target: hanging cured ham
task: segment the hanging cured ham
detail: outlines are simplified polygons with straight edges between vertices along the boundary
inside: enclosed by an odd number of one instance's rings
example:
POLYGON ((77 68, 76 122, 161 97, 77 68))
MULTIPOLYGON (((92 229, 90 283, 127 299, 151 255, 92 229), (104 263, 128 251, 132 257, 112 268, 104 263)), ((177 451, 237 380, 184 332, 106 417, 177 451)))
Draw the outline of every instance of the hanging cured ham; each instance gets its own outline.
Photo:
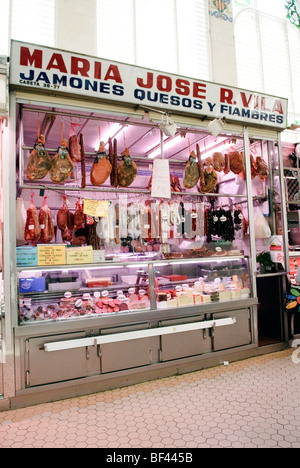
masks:
POLYGON ((239 174, 243 172, 244 172, 244 161, 243 154, 238 152, 239 151, 235 151, 229 154, 230 162, 230 167, 231 171, 235 174, 239 174))
POLYGON ((24 233, 24 237, 26 241, 33 243, 35 243, 39 241, 41 235, 41 231, 38 217, 38 213, 35 205, 33 201, 33 196, 34 194, 32 192, 31 197, 31 201, 26 213, 26 221, 24 233))
POLYGON ((62 139, 61 145, 59 147, 55 155, 52 160, 52 166, 50 170, 50 176, 52 181, 56 183, 62 183, 70 176, 72 172, 74 167, 67 146, 68 143, 66 139, 62 139))
POLYGON ((28 162, 26 171, 26 175, 27 179, 32 180, 43 179, 48 173, 51 168, 51 160, 44 146, 45 144, 45 137, 40 134, 34 146, 34 148, 30 154, 28 162))
POLYGON ((46 197, 45 195, 44 200, 39 212, 39 223, 41 231, 40 242, 45 243, 49 243, 53 238, 55 233, 54 232, 54 226, 52 218, 52 215, 47 203, 47 195, 46 197))
POLYGON ((267 164, 266 163, 262 157, 256 157, 257 174, 261 180, 265 180, 269 173, 267 164))
POLYGON ((186 165, 185 170, 183 182, 184 187, 188 189, 190 189, 194 187, 197 183, 200 177, 200 173, 198 164, 196 156, 194 151, 192 151, 190 155, 189 159, 186 165))
POLYGON ((99 186, 103 184, 107 180, 110 175, 112 171, 112 166, 106 154, 105 150, 105 146, 103 141, 101 141, 99 151, 96 156, 96 157, 92 166, 90 177, 91 183, 95 186, 99 186))
POLYGON ((137 173, 137 167, 130 155, 129 149, 127 148, 126 148, 122 155, 122 160, 118 167, 118 185, 121 187, 127 187, 131 185, 136 177, 137 173))
POLYGON ((204 185, 202 188, 201 192, 204 193, 209 193, 213 191, 216 186, 218 182, 218 177, 213 167, 213 166, 211 158, 207 158, 204 173, 204 185))
POLYGON ((224 171, 225 169, 225 158, 221 152, 215 152, 212 157, 212 161, 214 170, 218 172, 224 171))

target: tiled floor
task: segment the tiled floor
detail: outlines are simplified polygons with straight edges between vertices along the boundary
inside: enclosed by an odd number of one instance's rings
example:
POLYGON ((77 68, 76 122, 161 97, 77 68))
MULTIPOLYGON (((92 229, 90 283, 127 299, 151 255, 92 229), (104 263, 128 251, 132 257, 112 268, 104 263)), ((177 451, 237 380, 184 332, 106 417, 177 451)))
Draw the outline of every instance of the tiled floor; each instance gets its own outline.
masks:
POLYGON ((0 448, 54 448, 89 447, 112 448, 203 448, 228 447, 233 448, 262 447, 300 448, 300 365, 292 361, 293 348, 283 351, 184 375, 172 377, 96 394, 0 413, 0 448))

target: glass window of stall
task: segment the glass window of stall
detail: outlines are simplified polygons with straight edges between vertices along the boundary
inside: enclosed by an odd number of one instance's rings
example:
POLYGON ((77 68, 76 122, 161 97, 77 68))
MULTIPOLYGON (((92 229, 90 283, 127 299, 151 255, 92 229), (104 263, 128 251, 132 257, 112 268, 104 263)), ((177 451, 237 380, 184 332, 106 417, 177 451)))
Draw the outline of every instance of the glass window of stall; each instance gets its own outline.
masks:
POLYGON ((280 175, 279 154, 278 143, 274 140, 260 140, 252 139, 250 143, 251 173, 252 185, 254 218, 253 222, 255 238, 256 256, 258 274, 262 274, 277 273, 286 271, 284 223, 285 207, 282 198, 282 181, 280 175))

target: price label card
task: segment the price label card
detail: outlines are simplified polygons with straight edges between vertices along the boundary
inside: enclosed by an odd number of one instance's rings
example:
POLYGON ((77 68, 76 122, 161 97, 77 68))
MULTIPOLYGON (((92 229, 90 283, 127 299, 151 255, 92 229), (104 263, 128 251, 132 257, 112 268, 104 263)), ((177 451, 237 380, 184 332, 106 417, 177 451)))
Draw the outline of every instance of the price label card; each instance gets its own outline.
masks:
POLYGON ((20 246, 22 247, 17 247, 16 251, 17 263, 18 266, 37 266, 38 264, 37 247, 25 246, 20 246))
POLYGON ((94 263, 98 263, 105 262, 105 250, 94 250, 93 253, 93 261, 94 263))
POLYGON ((84 264, 93 263, 94 261, 93 254, 93 250, 92 246, 84 246, 80 247, 71 247, 67 248, 67 264, 84 264))
POLYGON ((94 217, 107 217, 108 213, 108 201, 103 201, 88 199, 84 199, 84 205, 83 210, 84 214, 94 217))
POLYGON ((164 159, 158 159, 153 161, 153 171, 152 180, 151 197, 158 198, 166 198, 171 199, 170 178, 169 161, 164 159))
POLYGON ((52 245, 50 244, 46 245, 37 245, 38 266, 64 265, 66 261, 66 255, 65 253, 66 249, 65 245, 52 245))

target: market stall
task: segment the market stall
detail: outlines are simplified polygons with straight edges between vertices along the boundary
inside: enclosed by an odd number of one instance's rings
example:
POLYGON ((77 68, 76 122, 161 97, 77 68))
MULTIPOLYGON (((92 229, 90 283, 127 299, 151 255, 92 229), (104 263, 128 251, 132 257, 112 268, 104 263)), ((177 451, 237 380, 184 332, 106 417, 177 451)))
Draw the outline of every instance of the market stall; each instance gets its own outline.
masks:
POLYGON ((272 256, 272 271, 259 273, 282 279, 286 272, 286 217, 284 209, 280 133, 286 126, 287 100, 76 54, 13 41, 10 74, 10 167, 5 177, 10 181, 10 192, 5 194, 11 217, 5 221, 11 235, 7 246, 11 260, 6 272, 10 279, 10 312, 15 336, 16 404, 93 391, 173 373, 197 369, 222 361, 255 354, 259 344, 257 317, 257 254, 268 251, 272 256))

